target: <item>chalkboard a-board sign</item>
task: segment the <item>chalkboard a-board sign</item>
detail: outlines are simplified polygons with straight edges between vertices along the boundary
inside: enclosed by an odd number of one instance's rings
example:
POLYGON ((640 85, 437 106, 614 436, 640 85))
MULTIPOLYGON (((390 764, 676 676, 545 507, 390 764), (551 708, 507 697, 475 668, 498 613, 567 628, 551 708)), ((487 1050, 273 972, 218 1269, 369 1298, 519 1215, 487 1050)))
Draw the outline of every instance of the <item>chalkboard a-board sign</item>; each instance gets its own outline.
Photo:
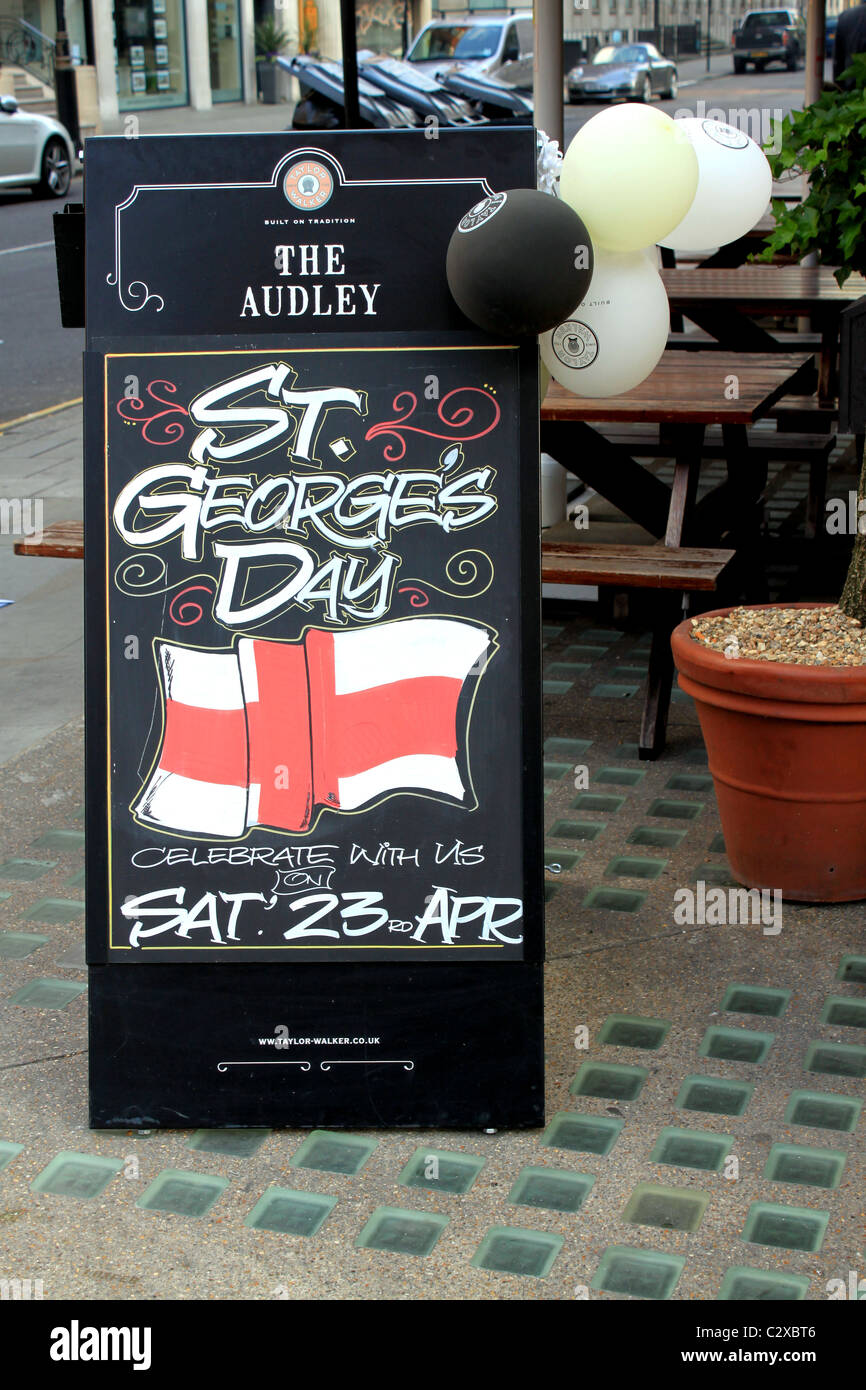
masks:
POLYGON ((447 243, 460 217, 501 189, 534 183, 534 132, 489 130, 365 134, 169 137, 89 141, 87 190, 86 527, 88 786, 88 954, 91 988, 91 1121, 98 1126, 217 1124, 539 1124, 542 920, 538 681, 537 369, 535 347, 490 338, 468 324, 450 298, 444 272, 447 243))

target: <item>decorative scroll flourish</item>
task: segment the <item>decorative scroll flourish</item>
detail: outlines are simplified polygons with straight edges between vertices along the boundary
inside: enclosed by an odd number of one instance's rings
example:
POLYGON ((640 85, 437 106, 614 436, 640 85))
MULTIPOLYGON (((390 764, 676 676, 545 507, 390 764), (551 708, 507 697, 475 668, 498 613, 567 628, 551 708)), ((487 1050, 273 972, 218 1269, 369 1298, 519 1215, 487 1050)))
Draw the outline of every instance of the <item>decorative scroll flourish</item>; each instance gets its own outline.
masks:
POLYGON ((212 600, 214 596, 214 588, 210 585, 199 584, 188 586, 173 598, 169 607, 169 616, 174 623, 180 626, 191 626, 201 620, 205 611, 201 602, 190 598, 182 602, 188 594, 199 592, 204 593, 212 600))
POLYGON ((129 424, 143 425, 142 438, 152 445, 165 446, 176 443, 183 437, 185 426, 178 419, 172 419, 160 426, 164 437, 156 439, 150 431, 152 427, 167 417, 180 415, 188 419, 189 411, 176 401, 166 400, 157 394, 154 388, 163 387, 167 393, 174 394, 177 390, 176 384, 166 380, 157 380, 149 383, 145 393, 159 406, 164 407, 146 416, 142 413, 148 405, 140 396, 123 396, 116 404, 117 414, 129 424))
POLYGON ((319 1065, 322 1072, 329 1072, 333 1066, 340 1065, 362 1065, 366 1066, 377 1065, 400 1065, 406 1071, 414 1070, 414 1061, 407 1059, 383 1059, 372 1057, 364 1059, 333 1059, 329 1061, 321 1061, 319 1065))
POLYGON ((311 1062, 303 1060, 251 1060, 247 1061, 221 1061, 217 1063, 217 1071, 224 1074, 230 1067, 239 1067, 243 1068, 261 1066, 296 1066, 308 1073, 311 1069, 311 1062))
POLYGON ((125 292, 119 285, 119 269, 105 276, 107 283, 113 287, 118 285, 118 296, 123 308, 131 312, 138 312, 146 307, 152 300, 155 305, 155 312, 161 312, 164 307, 164 299, 158 294, 152 293, 146 283, 140 280, 131 281, 126 287, 125 292))
POLYGON ((398 594, 409 594, 408 601, 411 608, 421 608, 426 607, 429 603, 429 596, 420 586, 413 584, 408 585, 403 585, 398 587, 398 594))
POLYGON ((194 576, 194 583, 184 580, 169 584, 162 584, 167 572, 165 563, 161 556, 153 552, 146 552, 132 557, 128 557, 119 563, 114 572, 114 584, 119 591, 130 597, 150 596, 170 593, 177 590, 169 606, 169 616, 174 623, 180 626, 192 626, 204 616, 205 610, 202 600, 187 596, 197 593, 204 594, 213 601, 215 593, 213 576, 205 574, 194 576))
POLYGON ((477 387, 458 387, 446 394, 438 404, 437 415, 448 432, 444 433, 408 423, 417 408, 418 402, 416 394, 407 390, 398 393, 391 404, 396 418, 378 423, 368 429, 364 439, 370 440, 381 435, 390 436, 395 442, 384 445, 383 456, 389 462, 396 462, 404 458, 406 453, 406 433, 411 432, 453 443, 464 443, 481 438, 491 432, 499 422, 501 414, 500 408, 492 393, 477 387), (492 409, 492 419, 480 429, 477 417, 479 403, 471 404, 454 401, 454 397, 464 398, 470 396, 481 396, 492 409))
MULTIPOLYGON (((425 578, 423 585, 447 596, 468 599, 474 599, 486 593, 492 583, 495 571, 493 564, 485 551, 469 549, 453 554, 446 564, 445 573, 453 588, 444 588, 425 578)), ((424 593, 417 580, 411 580, 406 584, 399 587, 398 593, 409 592, 424 593)), ((422 603, 410 597, 410 606, 426 606, 426 601, 422 603)))

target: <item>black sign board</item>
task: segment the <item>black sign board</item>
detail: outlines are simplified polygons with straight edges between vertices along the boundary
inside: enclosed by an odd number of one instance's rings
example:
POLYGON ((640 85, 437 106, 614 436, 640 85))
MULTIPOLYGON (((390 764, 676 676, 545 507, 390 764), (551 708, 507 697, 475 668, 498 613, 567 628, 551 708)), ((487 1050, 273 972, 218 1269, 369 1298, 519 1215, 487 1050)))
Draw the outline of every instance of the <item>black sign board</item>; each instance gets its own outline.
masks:
POLYGON ((468 324, 450 298, 444 272, 447 243, 460 216, 495 190, 534 182, 533 131, 465 131, 321 134, 313 147, 303 135, 103 138, 87 144, 86 558, 88 683, 88 936, 92 1021, 91 1091, 93 1124, 523 1124, 540 1122, 540 978, 542 905, 538 736, 537 371, 535 347, 491 339, 468 324))

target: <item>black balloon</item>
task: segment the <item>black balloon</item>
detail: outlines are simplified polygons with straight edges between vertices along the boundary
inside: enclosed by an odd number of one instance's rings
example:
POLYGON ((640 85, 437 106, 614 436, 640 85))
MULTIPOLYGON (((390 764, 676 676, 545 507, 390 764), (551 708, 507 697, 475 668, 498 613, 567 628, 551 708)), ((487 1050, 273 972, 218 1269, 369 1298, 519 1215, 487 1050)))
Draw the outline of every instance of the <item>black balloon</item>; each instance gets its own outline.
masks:
POLYGON ((535 336, 552 328, 567 318, 586 295, 592 275, 593 253, 589 235, 580 217, 566 204, 552 195, 525 188, 492 194, 470 209, 462 218, 449 243, 446 266, 447 279, 453 297, 465 316, 484 330, 498 336, 514 337, 535 336))

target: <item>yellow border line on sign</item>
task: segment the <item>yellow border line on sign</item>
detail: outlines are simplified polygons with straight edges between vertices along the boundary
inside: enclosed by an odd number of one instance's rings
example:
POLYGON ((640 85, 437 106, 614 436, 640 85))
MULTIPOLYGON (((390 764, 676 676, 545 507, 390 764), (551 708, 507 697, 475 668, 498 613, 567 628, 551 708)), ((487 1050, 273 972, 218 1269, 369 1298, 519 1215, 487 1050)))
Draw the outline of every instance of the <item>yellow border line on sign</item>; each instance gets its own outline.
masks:
POLYGON ((40 410, 29 413, 11 420, 0 422, 0 433, 10 428, 73 406, 82 404, 83 397, 78 397, 40 410))

